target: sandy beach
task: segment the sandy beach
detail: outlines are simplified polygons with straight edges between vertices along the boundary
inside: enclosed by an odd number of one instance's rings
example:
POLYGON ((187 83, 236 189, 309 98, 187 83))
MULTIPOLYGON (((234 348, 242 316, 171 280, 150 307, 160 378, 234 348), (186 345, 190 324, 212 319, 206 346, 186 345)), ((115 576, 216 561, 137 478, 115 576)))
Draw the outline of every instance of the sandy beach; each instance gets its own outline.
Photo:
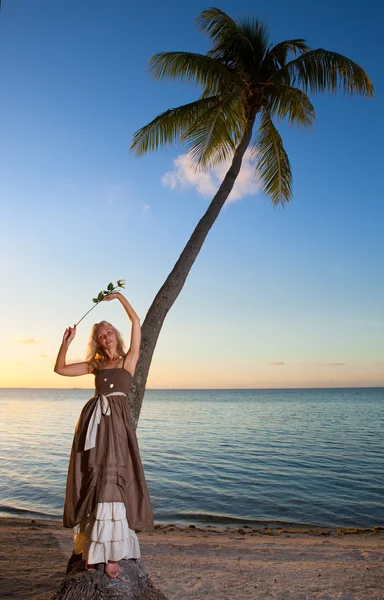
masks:
MULTIPOLYGON (((326 600, 381 600, 384 596, 384 530, 380 528, 355 530, 307 527, 280 529, 271 528, 255 529, 249 527, 221 529, 210 527, 200 528, 192 526, 181 528, 174 525, 157 525, 154 534, 138 534, 145 567, 155 585, 170 599, 198 599, 223 600, 227 599, 326 600)), ((0 586, 1 598, 48 600, 64 577, 68 559, 72 551, 72 534, 55 521, 2 518, 0 522, 1 579, 0 586)))

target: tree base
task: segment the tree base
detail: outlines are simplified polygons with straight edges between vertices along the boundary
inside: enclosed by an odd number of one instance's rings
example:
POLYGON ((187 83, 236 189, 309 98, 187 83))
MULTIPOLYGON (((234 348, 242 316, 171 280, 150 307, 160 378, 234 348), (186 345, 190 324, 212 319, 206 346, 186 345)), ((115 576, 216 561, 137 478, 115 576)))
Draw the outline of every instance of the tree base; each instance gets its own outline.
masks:
POLYGON ((166 596, 154 587, 145 570, 141 559, 119 560, 120 573, 117 579, 110 579, 104 572, 104 563, 97 564, 94 570, 89 571, 85 570, 85 562, 81 556, 73 553, 68 563, 66 576, 57 592, 52 596, 51 600, 167 600, 166 596))

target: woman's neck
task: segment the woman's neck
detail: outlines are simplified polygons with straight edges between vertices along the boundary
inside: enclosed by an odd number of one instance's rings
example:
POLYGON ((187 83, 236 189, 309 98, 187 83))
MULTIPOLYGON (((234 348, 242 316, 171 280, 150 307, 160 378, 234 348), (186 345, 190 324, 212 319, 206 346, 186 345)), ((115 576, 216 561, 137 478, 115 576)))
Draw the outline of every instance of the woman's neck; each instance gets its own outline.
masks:
POLYGON ((107 356, 106 355, 105 362, 108 363, 112 363, 121 360, 122 356, 117 353, 117 350, 110 350, 112 351, 107 351, 105 352, 107 356))

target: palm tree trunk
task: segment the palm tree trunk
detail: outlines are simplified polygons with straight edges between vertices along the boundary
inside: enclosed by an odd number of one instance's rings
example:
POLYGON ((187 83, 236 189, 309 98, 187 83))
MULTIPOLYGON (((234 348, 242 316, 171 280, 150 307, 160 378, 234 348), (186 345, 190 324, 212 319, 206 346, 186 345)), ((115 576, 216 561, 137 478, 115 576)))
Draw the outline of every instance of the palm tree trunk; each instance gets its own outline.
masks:
POLYGON ((66 575, 59 588, 49 600, 83 600, 87 599, 98 600, 167 600, 166 596, 154 586, 145 569, 142 559, 124 559, 119 562, 120 570, 120 575, 117 579, 111 580, 104 573, 104 564, 97 564, 94 571, 85 571, 85 563, 82 559, 81 554, 77 555, 73 553, 68 563, 66 575))
POLYGON ((152 358, 160 331, 166 316, 182 289, 193 264, 204 242, 207 235, 218 216, 233 187, 240 170, 243 157, 251 139, 254 122, 258 111, 255 107, 250 113, 247 127, 242 140, 236 150, 230 167, 225 176, 223 181, 204 215, 200 220, 169 275, 155 297, 142 325, 142 339, 139 360, 135 372, 128 398, 132 406, 132 416, 135 427, 137 426, 142 404, 148 374, 152 358))

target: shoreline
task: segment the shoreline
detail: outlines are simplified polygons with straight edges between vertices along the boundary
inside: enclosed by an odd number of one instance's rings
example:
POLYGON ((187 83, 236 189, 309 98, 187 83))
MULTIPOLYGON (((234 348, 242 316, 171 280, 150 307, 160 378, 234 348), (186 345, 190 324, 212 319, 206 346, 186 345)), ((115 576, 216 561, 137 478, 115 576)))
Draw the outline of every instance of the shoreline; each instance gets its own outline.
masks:
MULTIPOLYGON (((174 523, 156 523, 154 533, 138 533, 143 564, 154 584, 171 600, 231 600, 382 600, 384 585, 384 528, 338 528, 311 526, 276 528, 243 526, 229 527, 198 526, 192 524, 183 528, 174 523)), ((10 597, 20 600, 50 600, 64 578, 68 561, 72 553, 73 535, 71 529, 64 529, 58 520, 0 517, 0 556, 2 576, 0 587, 3 598, 10 597)))
MULTIPOLYGON (((258 526, 254 526, 247 524, 235 524, 197 525, 193 523, 186 525, 181 525, 176 522, 164 522, 160 521, 155 523, 155 532, 170 532, 189 533, 193 532, 200 533, 255 535, 270 535, 278 536, 283 534, 298 535, 324 536, 359 535, 365 534, 370 535, 375 535, 384 534, 384 526, 362 527, 358 526, 354 527, 328 526, 313 524, 284 523, 271 521, 261 522, 258 526)), ((68 533, 72 531, 63 527, 61 518, 21 517, 10 515, 8 516, 0 516, 0 527, 8 524, 24 526, 29 525, 54 527, 59 527, 68 533)))

